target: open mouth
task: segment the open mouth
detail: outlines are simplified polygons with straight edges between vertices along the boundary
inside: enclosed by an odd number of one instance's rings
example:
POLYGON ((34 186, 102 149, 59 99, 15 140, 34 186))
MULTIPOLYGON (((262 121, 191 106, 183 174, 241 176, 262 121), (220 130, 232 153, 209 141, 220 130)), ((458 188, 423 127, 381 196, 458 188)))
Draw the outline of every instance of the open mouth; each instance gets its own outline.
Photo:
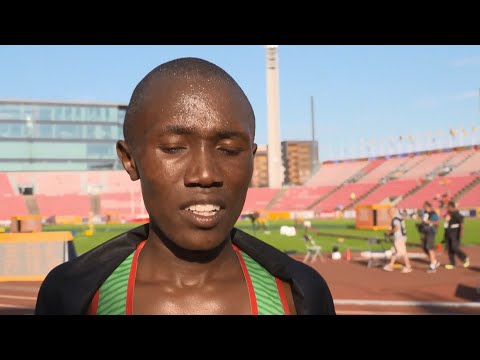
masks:
POLYGON ((210 229, 214 227, 220 223, 222 219, 226 212, 225 208, 217 204, 208 203, 206 204, 195 204, 189 205, 183 208, 181 212, 185 217, 190 224, 197 228, 204 229, 210 229))
POLYGON ((193 214, 202 216, 209 217, 215 216, 220 210, 221 209, 219 205, 207 204, 196 204, 187 207, 186 210, 192 212, 193 214))

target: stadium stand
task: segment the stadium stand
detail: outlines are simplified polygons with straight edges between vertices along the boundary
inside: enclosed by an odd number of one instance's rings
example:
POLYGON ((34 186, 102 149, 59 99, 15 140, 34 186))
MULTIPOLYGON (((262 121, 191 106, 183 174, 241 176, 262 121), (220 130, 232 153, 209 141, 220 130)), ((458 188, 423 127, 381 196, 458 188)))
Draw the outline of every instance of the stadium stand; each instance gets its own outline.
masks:
POLYGON ((322 165, 318 171, 305 185, 310 187, 332 185, 338 185, 343 182, 347 180, 368 165, 367 159, 362 161, 354 161, 338 163, 327 163, 322 165))
POLYGON ((35 195, 41 216, 47 217, 57 215, 78 216, 88 216, 91 206, 90 197, 87 195, 80 195, 69 194, 65 195, 56 196, 48 195, 35 195))
POLYGON ((418 191, 407 197, 397 205, 401 208, 409 208, 407 209, 421 208, 425 200, 433 202, 436 196, 440 196, 448 191, 449 195, 452 197, 475 179, 475 176, 464 176, 462 177, 440 177, 435 179, 418 191))
POLYGON ((452 159, 448 161, 446 165, 452 167, 456 167, 458 166, 467 160, 476 153, 476 151, 472 149, 467 150, 455 151, 455 155, 452 159))
POLYGON ((28 211, 24 200, 22 195, 14 195, 8 194, 6 195, 0 195, 0 220, 9 220, 13 216, 19 216, 28 215, 28 211))
POLYGON ((359 197, 368 191, 376 185, 375 183, 351 183, 345 185, 322 201, 315 205, 314 210, 317 211, 327 211, 325 212, 334 211, 338 206, 346 207, 354 201, 351 198, 351 194, 354 193, 355 197, 359 197))
POLYGON ((133 218, 140 214, 146 214, 146 211, 144 207, 143 200, 142 196, 140 192, 130 193, 104 193, 100 194, 101 213, 105 215, 110 214, 118 214, 124 218, 133 218))
MULTIPOLYGON (((256 188, 249 188, 243 212, 268 210, 275 211, 300 211, 310 209, 329 212, 340 206, 345 209, 357 205, 365 205, 390 201, 399 201, 399 207, 412 209, 421 207, 425 200, 433 201, 437 197, 447 192, 462 206, 476 207, 480 205, 480 150, 466 148, 433 153, 413 154, 368 160, 364 159, 341 162, 325 162, 305 186, 287 187, 282 189, 256 188)), ((110 214, 117 214, 125 220, 145 214, 139 181, 132 182, 124 170, 113 171, 45 172, 22 172, 0 173, 0 219, 7 219, 14 215, 23 215, 39 213, 45 216, 58 215, 87 216, 90 211, 103 215, 110 214), (19 195, 20 188, 33 187, 33 195, 19 195)))
POLYGON ((473 208, 478 207, 480 206, 480 177, 477 177, 472 184, 473 186, 468 191, 464 193, 457 199, 458 205, 461 208, 469 207, 473 208))
POLYGON ((10 180, 15 183, 19 187, 34 187, 34 194, 38 194, 56 196, 66 194, 77 194, 82 193, 80 184, 81 174, 80 172, 18 172, 14 173, 10 173, 9 176, 10 180))
POLYGON ((20 187, 34 187, 34 194, 51 195, 76 194, 88 194, 96 191, 99 192, 120 193, 133 191, 138 192, 140 188, 139 181, 132 182, 125 171, 87 171, 85 172, 27 172, 9 173, 10 181, 16 184, 20 187))
POLYGON ((468 159, 457 167, 453 169, 449 175, 454 176, 469 175, 473 173, 480 172, 480 151, 478 150, 468 155, 470 155, 468 159))
POLYGON ((424 178, 447 161, 455 156, 455 154, 451 152, 443 152, 441 153, 437 153, 426 155, 421 155, 417 157, 419 161, 412 167, 401 176, 401 178, 408 179, 424 178))
POLYGON ((368 163, 360 172, 362 176, 362 178, 368 174, 373 171, 380 166, 387 160, 382 158, 381 158, 379 159, 373 159, 373 160, 368 162, 368 163))
POLYGON ((321 187, 296 187, 288 188, 285 193, 270 210, 278 211, 285 210, 293 211, 300 210, 304 210, 308 208, 315 200, 320 198, 324 195, 329 191, 334 189, 336 186, 323 186, 321 187))
POLYGON ((399 169, 400 166, 405 163, 409 160, 409 158, 403 157, 397 157, 386 160, 377 167, 360 179, 359 182, 364 183, 370 183, 379 181, 391 173, 399 169))
POLYGON ((6 173, 0 173, 0 195, 15 195, 15 192, 14 192, 9 180, 9 179, 6 173))
POLYGON ((89 172, 88 175, 87 182, 90 187, 91 191, 96 185, 100 193, 128 193, 132 192, 136 193, 141 191, 140 185, 140 181, 131 181, 128 175, 125 171, 112 171, 107 173, 103 171, 99 171, 95 172, 89 172))
POLYGON ((245 203, 243 208, 243 212, 255 211, 259 211, 265 209, 268 204, 279 190, 278 189, 262 188, 250 188, 248 191, 245 203))
POLYGON ((389 198, 402 196, 417 186, 418 186, 417 180, 393 180, 388 182, 381 186, 370 194, 365 198, 359 202, 359 205, 366 205, 379 204, 384 200, 389 198))

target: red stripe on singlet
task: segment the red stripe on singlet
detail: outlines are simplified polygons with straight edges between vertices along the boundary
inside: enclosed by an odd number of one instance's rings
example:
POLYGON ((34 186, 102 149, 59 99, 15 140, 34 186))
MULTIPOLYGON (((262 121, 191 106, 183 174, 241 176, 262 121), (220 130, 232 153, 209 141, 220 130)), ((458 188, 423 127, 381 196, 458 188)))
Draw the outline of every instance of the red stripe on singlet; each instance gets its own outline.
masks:
POLYGON ((251 308, 251 311, 252 315, 258 315, 258 308, 256 300, 256 298, 252 282, 245 263, 240 251, 236 246, 232 244, 233 248, 235 251, 239 260, 247 285, 249 296, 251 308))
POLYGON ((97 313, 99 299, 99 295, 100 289, 97 289, 97 290, 95 293, 91 303, 91 315, 96 315, 97 313))
POLYGON ((140 243, 135 251, 133 258, 129 276, 128 281, 127 289, 126 306, 126 315, 133 315, 133 301, 135 282, 139 254, 146 242, 146 239, 140 243))

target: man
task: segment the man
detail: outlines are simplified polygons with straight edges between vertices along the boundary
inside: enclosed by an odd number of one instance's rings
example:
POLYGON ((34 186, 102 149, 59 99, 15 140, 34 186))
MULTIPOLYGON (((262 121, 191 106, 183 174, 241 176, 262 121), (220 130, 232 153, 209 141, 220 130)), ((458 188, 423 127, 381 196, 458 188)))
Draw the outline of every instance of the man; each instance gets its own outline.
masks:
POLYGON ((261 241, 233 227, 242 210, 253 171, 253 160, 257 146, 254 142, 255 118, 250 102, 235 80, 218 66, 200 59, 182 58, 162 64, 145 76, 134 90, 125 116, 124 139, 117 142, 117 153, 132 181, 140 180, 144 203, 149 214, 150 222, 118 236, 72 261, 62 264, 50 272, 41 287, 36 306, 36 314, 336 314, 329 289, 323 278, 314 270, 261 241))
POLYGON ((421 233, 422 245, 424 252, 428 255, 430 262, 429 267, 427 270, 428 273, 435 273, 440 264, 436 258, 435 251, 435 239, 437 231, 439 224, 439 218, 438 214, 434 210, 432 204, 427 201, 424 204, 423 209, 424 211, 419 229, 421 233))
POLYGON ((469 267, 470 263, 468 258, 466 254, 460 249, 460 243, 463 236, 464 221, 464 217, 459 212, 454 201, 449 201, 447 204, 447 213, 444 225, 445 232, 444 235, 444 239, 448 252, 450 264, 445 265, 445 268, 449 270, 454 269, 455 265, 455 254, 462 261, 465 268, 469 267))
POLYGON ((386 265, 383 269, 390 272, 394 270, 394 264, 398 258, 402 258, 404 262, 405 266, 401 270, 402 273, 410 273, 412 270, 411 264, 409 260, 407 251, 406 246, 407 238, 406 225, 404 220, 396 207, 389 208, 389 214, 391 218, 391 229, 385 233, 388 237, 393 235, 394 241, 394 245, 396 252, 392 256, 389 264, 386 265))

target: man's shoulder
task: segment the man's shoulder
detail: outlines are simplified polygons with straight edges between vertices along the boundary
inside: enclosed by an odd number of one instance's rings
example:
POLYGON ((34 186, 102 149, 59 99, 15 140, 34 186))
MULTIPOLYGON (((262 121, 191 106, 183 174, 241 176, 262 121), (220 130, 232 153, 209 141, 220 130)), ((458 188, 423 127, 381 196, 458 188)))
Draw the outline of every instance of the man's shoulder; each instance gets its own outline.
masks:
POLYGON ((274 276, 291 285, 298 314, 335 314, 333 300, 328 286, 321 274, 308 265, 296 260, 277 249, 262 241, 238 229, 234 229, 232 233, 232 239, 233 243, 250 256, 274 276))
POLYGON ((41 286, 37 300, 36 313, 41 314, 76 314, 84 311, 94 293, 98 288, 120 263, 133 251, 144 236, 147 225, 143 225, 119 235, 74 259, 59 265, 49 272, 41 286))

